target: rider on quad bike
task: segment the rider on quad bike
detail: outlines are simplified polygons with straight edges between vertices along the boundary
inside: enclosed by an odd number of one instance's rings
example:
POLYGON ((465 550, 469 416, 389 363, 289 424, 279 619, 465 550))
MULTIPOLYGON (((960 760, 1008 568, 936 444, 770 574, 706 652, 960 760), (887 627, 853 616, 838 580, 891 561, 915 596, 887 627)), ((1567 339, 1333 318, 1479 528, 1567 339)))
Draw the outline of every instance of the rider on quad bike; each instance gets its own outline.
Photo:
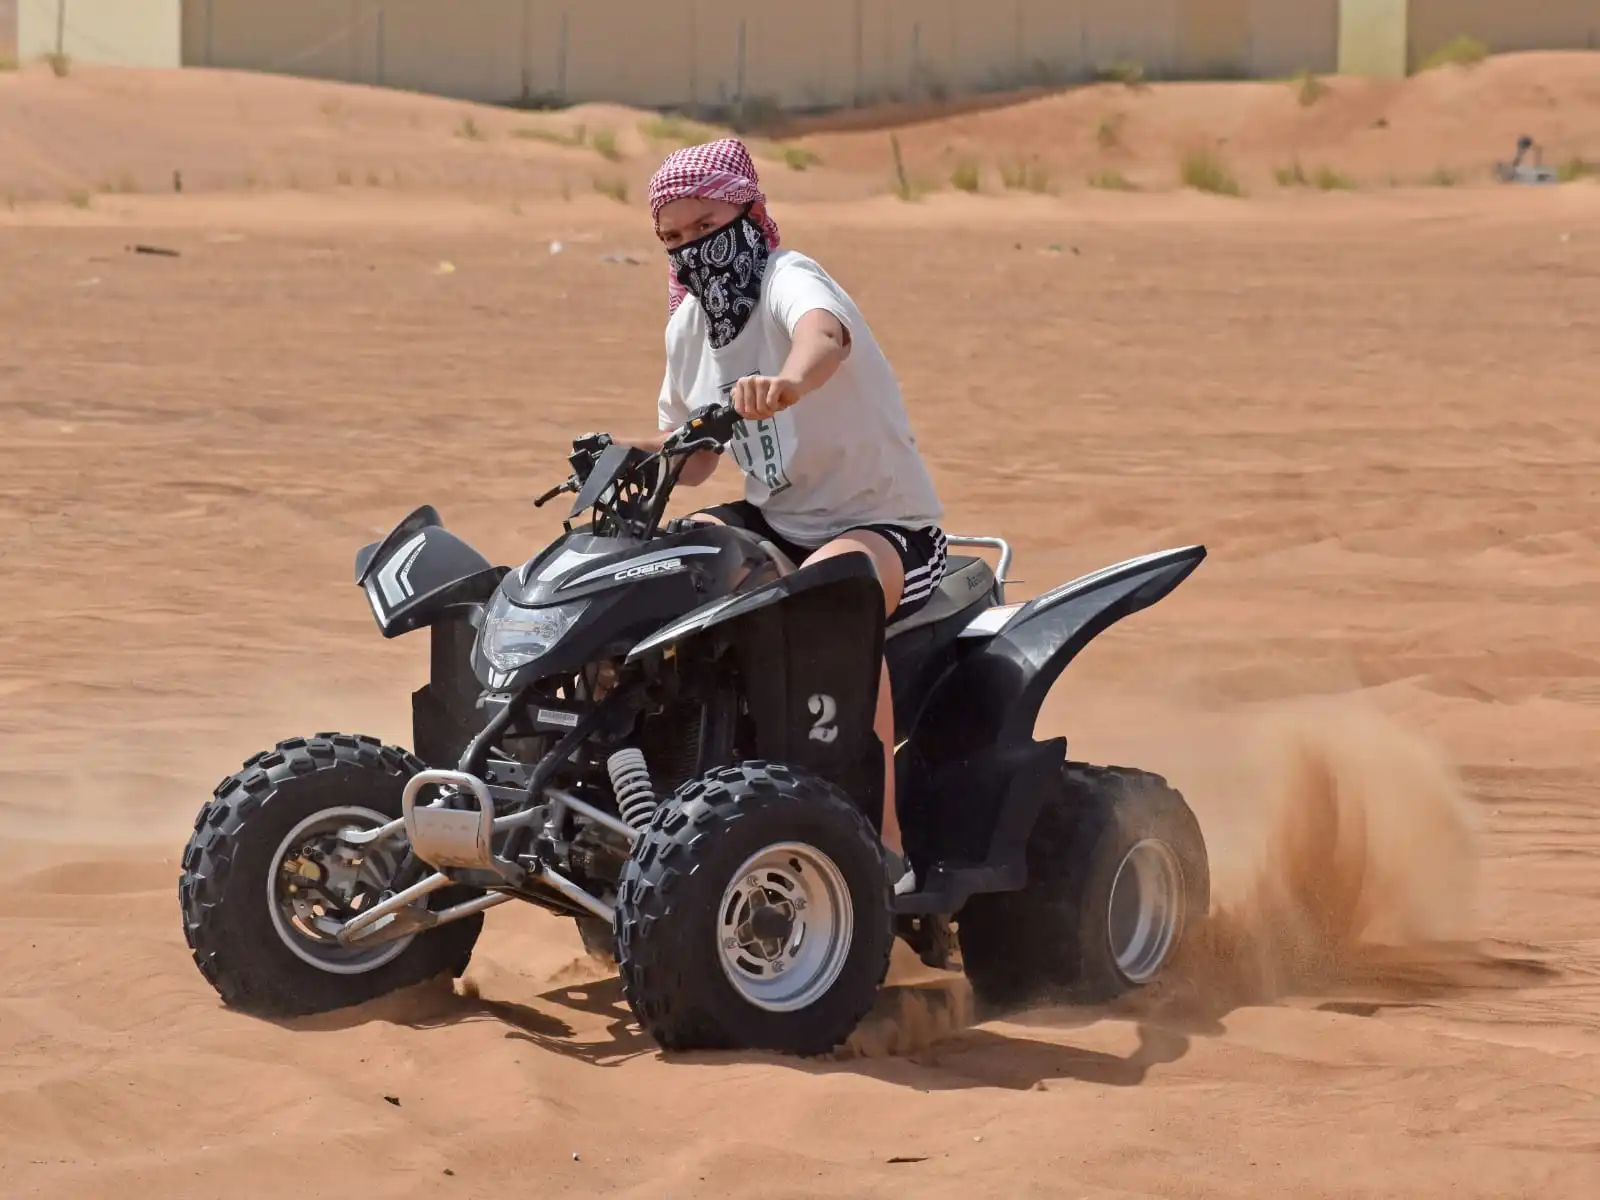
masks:
MULTIPOLYGON (((660 435, 633 443, 654 452, 694 411, 728 400, 742 418, 729 448, 745 476, 745 500, 698 510, 693 518, 743 528, 763 538, 794 566, 847 554, 866 554, 873 563, 889 621, 905 619, 924 607, 942 582, 946 566, 946 536, 939 523, 944 512, 914 439, 894 373, 857 306, 813 258, 784 248, 746 146, 734 137, 676 150, 650 181, 649 198, 655 230, 669 257, 669 320, 666 332, 666 368, 658 403, 660 435)), ((915 876, 904 856, 894 794, 892 694, 886 660, 881 666, 873 729, 885 755, 882 829, 888 869, 897 895, 915 891, 915 876)), ((699 485, 713 476, 721 451, 704 449, 688 460, 679 485, 699 485)))
POLYGON ((651 201, 676 281, 659 423, 672 431, 640 447, 593 434, 574 442, 570 477, 533 503, 574 495, 560 535, 519 563, 491 563, 423 504, 354 556, 354 577, 385 639, 427 630, 427 681, 412 693, 411 749, 352 732, 284 738, 221 781, 197 814, 178 883, 184 934, 199 970, 229 1005, 277 1017, 334 1011, 467 967, 488 909, 521 901, 574 920, 586 946, 616 962, 624 998, 643 1029, 665 1050, 728 1048, 823 1054, 845 1040, 874 1002, 897 938, 933 967, 958 962, 985 1011, 1051 998, 1106 999, 1159 980, 1206 920, 1210 875, 1202 831, 1179 791, 1148 771, 1069 760, 1065 736, 1035 737, 1041 706, 1064 669, 1102 631, 1168 596, 1207 556, 1201 544, 1142 554, 1012 602, 1006 596, 1011 550, 1004 538, 940 532, 940 507, 913 443, 892 374, 853 304, 814 262, 777 245, 747 154, 731 141, 676 154, 656 178, 651 201), (705 481, 728 446, 747 476, 746 501, 667 520, 676 484, 705 481), (959 550, 997 550, 996 568, 959 550))

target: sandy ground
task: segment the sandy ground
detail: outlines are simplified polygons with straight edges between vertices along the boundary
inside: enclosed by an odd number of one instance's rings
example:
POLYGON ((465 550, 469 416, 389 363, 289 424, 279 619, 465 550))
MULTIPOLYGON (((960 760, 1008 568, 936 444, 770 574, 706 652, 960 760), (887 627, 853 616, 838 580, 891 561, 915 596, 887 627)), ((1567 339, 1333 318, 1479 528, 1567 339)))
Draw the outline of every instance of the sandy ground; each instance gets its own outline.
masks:
POLYGON ((494 911, 461 994, 437 987, 346 1015, 278 1025, 225 1011, 192 966, 179 933, 174 877, 192 816, 217 779, 274 739, 334 727, 407 739, 407 693, 426 667, 421 640, 383 641, 350 577, 353 551, 421 501, 498 561, 521 561, 555 528, 532 504, 576 431, 649 425, 658 381, 665 278, 638 209, 588 197, 507 206, 464 184, 452 198, 393 193, 125 196, 0 211, 0 698, 0 1195, 89 1197, 317 1194, 715 1196, 757 1187, 768 1196, 1588 1197, 1600 1192, 1600 774, 1600 441, 1596 421, 1600 189, 1411 189, 1229 201, 1191 195, 815 200, 780 210, 790 242, 819 256, 859 299, 897 367, 955 530, 1012 536, 1024 595, 1117 558, 1195 540, 1212 558, 1177 594, 1102 638, 1068 673, 1042 722, 1083 756, 1162 769, 1193 798, 1216 860, 1218 910, 1211 938, 1160 992, 1108 1011, 1049 1009, 974 1025, 962 982, 899 964, 880 1008, 835 1062, 661 1054, 632 1027, 615 983, 583 959, 571 928, 536 911, 494 911))

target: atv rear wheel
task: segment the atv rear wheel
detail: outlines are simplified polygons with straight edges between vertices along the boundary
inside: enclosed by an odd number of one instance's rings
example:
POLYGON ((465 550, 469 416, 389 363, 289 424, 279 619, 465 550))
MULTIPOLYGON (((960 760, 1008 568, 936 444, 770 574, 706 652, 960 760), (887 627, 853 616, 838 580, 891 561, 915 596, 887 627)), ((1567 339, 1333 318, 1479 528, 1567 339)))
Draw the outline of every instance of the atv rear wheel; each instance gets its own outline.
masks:
POLYGON ((879 840, 860 810, 832 784, 806 772, 777 764, 750 762, 691 781, 660 807, 623 870, 617 907, 618 951, 625 996, 642 1025, 664 1049, 763 1049, 804 1056, 826 1053, 845 1040, 870 1008, 887 970, 893 942, 890 893, 879 840))
MULTIPOLYGON (((320 734, 310 739, 291 739, 249 760, 241 771, 223 781, 200 812, 183 858, 179 889, 185 937, 199 969, 228 1005, 263 1015, 305 1015, 358 1004, 446 972, 459 976, 465 969, 482 924, 481 914, 383 944, 342 946, 332 936, 339 921, 372 904, 388 886, 404 845, 387 850, 382 844, 358 852, 337 840, 341 827, 375 828, 399 816, 404 785, 423 765, 408 753, 362 735, 320 734)), ((445 888, 427 898, 438 909, 463 899, 461 889, 445 888)))
POLYGON ((991 1010, 1016 1007, 1041 998, 1099 1002, 1151 983, 1171 963, 1181 944, 1203 923, 1209 907, 1209 869, 1203 835, 1185 800, 1159 776, 1127 769, 1068 764, 1063 771, 1063 789, 1042 807, 1027 849, 1028 884, 1020 891, 973 896, 957 918, 963 966, 980 1004, 991 1010))

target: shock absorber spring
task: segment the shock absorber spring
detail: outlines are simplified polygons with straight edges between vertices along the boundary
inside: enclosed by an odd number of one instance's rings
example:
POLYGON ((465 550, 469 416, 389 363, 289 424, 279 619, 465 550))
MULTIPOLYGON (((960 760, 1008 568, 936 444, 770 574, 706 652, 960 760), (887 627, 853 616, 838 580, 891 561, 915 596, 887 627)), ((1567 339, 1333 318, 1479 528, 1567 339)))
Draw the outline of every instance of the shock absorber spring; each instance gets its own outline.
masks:
POLYGON ((644 754, 636 748, 623 748, 612 754, 607 761, 607 768, 621 817, 630 826, 641 830, 647 827, 656 810, 658 803, 644 754))

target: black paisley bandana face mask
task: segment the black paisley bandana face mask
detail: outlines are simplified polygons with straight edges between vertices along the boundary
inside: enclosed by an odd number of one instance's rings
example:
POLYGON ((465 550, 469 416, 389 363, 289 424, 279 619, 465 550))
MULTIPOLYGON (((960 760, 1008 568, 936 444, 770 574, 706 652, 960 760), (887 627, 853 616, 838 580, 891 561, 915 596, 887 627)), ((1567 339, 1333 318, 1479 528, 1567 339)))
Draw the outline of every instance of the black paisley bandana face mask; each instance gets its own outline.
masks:
POLYGON ((710 345, 716 350, 726 346, 740 334, 756 309, 770 252, 764 233, 750 217, 748 209, 728 225, 669 251, 669 261, 678 280, 698 301, 708 320, 710 345))

